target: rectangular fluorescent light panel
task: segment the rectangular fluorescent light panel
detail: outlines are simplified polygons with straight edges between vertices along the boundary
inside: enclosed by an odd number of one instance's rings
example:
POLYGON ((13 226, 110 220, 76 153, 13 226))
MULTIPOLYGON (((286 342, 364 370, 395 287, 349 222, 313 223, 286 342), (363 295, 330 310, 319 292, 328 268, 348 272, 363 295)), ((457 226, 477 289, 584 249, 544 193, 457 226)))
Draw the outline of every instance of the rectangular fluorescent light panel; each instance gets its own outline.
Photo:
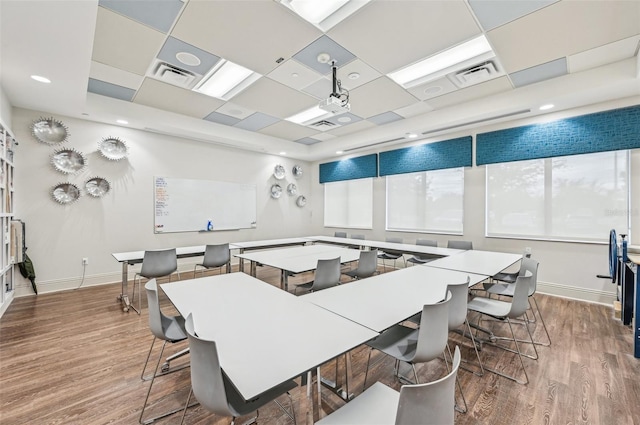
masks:
POLYGON ((319 106, 315 106, 311 108, 289 117, 285 119, 285 120, 301 125, 305 125, 308 123, 319 119, 326 115, 332 115, 326 111, 319 108, 319 106))
POLYGON ((220 65, 213 68, 211 72, 203 78, 203 79, 193 90, 204 94, 213 97, 227 101, 256 81, 261 75, 232 62, 226 60, 222 60, 220 65))
POLYGON ((305 20, 311 23, 325 32, 350 15, 370 1, 371 0, 278 0, 284 5, 305 20))
POLYGON ((465 61, 492 51, 491 47, 488 42, 485 36, 482 35, 476 38, 439 53, 416 63, 391 73, 387 75, 396 82, 406 88, 411 87, 423 82, 426 77, 465 61))

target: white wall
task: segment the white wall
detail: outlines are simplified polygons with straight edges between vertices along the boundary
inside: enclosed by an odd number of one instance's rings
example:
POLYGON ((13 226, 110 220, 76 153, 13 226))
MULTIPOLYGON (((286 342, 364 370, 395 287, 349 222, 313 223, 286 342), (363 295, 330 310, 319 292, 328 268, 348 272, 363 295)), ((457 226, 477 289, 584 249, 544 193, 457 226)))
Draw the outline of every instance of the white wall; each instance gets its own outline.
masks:
MULTIPOLYGON (((538 291, 545 293, 609 304, 615 299, 615 287, 610 280, 596 278, 597 274, 608 274, 608 246, 604 244, 590 244, 496 238, 485 238, 485 166, 475 166, 465 168, 464 237, 443 235, 385 231, 385 209, 386 193, 385 178, 374 178, 373 202, 374 206, 373 229, 366 231, 359 229, 352 233, 363 233, 367 238, 381 240, 387 237, 402 237, 408 244, 418 238, 437 239, 439 246, 446 246, 448 239, 459 239, 472 240, 475 249, 518 253, 522 253, 526 247, 531 247, 533 257, 540 262, 538 291)), ((562 118, 568 116, 581 115, 640 103, 640 99, 634 98, 536 118, 488 126, 446 135, 432 141, 451 139, 469 135, 473 136, 475 153, 475 137, 477 133, 562 118)), ((328 235, 333 235, 334 230, 343 230, 351 233, 350 229, 324 228, 323 223, 323 203, 324 195, 323 186, 319 184, 318 165, 329 160, 315 162, 312 166, 313 174, 311 198, 314 209, 313 223, 314 233, 328 235)), ((640 150, 635 150, 632 160, 634 171, 632 178, 632 226, 635 244, 640 244, 640 222, 638 215, 640 204, 640 184, 633 184, 639 181, 640 169, 640 150)), ((353 156, 394 149, 412 144, 422 144, 432 140, 421 141, 361 152, 353 156)))
MULTIPOLYGON (((116 252, 305 235, 309 233, 311 213, 310 207, 300 208, 295 205, 295 198, 284 193, 279 200, 270 199, 270 186, 274 183, 273 168, 278 163, 284 165, 288 173, 284 181, 296 183, 301 194, 308 195, 310 188, 309 164, 302 161, 226 148, 199 142, 61 116, 53 116, 68 127, 70 135, 67 145, 87 155, 88 167, 78 175, 66 176, 55 170, 49 159, 56 148, 36 141, 30 133, 30 124, 39 117, 51 115, 23 109, 13 109, 13 127, 20 144, 15 159, 16 216, 26 223, 28 253, 35 266, 39 291, 46 292, 77 287, 81 283, 83 257, 89 258, 84 285, 117 282, 121 277, 121 267, 110 254, 116 252), (154 234, 153 176, 237 182, 256 183, 258 191, 257 208, 257 229, 203 233, 192 232, 182 233, 154 234), (88 178, 97 176, 108 178, 113 189, 106 197, 99 199, 84 195, 75 204, 62 206, 52 200, 51 189, 56 183, 69 181, 81 187, 88 178), (129 145, 129 159, 116 162, 105 160, 97 150, 97 143, 106 136, 120 137, 129 145), (294 179, 290 171, 296 163, 304 169, 302 178, 294 179)), ((31 290, 26 281, 20 281, 17 288, 17 295, 30 294, 31 290)), ((193 260, 181 260, 181 270, 193 269, 193 260)))

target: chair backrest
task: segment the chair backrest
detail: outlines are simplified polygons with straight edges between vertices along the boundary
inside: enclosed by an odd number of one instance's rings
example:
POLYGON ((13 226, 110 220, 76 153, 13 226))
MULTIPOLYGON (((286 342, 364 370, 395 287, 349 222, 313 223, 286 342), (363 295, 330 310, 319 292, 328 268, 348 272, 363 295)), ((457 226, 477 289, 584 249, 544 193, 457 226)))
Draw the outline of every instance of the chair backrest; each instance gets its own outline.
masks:
POLYGON ((452 368, 451 372, 441 379, 427 383, 412 385, 405 385, 401 387, 395 423, 397 425, 413 425, 417 424, 432 425, 453 425, 455 416, 455 382, 461 359, 460 350, 456 345, 454 352, 452 368))
POLYGON ((433 240, 423 239, 417 239, 416 241, 416 245, 427 246, 437 247, 437 241, 433 240))
POLYGON ((537 286, 537 274, 539 262, 531 258, 524 257, 521 261, 521 266, 519 272, 519 276, 525 276, 526 272, 530 272, 532 276, 528 293, 529 297, 535 293, 537 286))
POLYGON ((403 243, 403 239, 402 238, 392 237, 388 237, 390 238, 386 238, 386 242, 395 243, 403 243))
POLYGON ((332 259, 322 259, 318 260, 313 283, 311 290, 316 291, 324 289, 338 285, 340 282, 341 269, 340 271, 340 257, 332 259))
POLYGON ((467 310, 469 286, 470 279, 468 276, 465 282, 452 284, 448 284, 447 289, 452 295, 448 310, 448 316, 449 320, 448 325, 449 330, 456 329, 465 322, 467 315, 467 310))
POLYGON ((448 339, 449 322, 448 315, 449 304, 452 298, 452 293, 447 290, 445 300, 438 303, 425 305, 424 304, 419 328, 417 345, 415 354, 412 360, 413 363, 427 362, 436 358, 445 350, 448 339))
POLYGON ((219 361, 216 344, 215 342, 203 339, 197 336, 194 325, 192 314, 189 314, 185 322, 189 345, 190 357, 191 383, 194 395, 200 404, 208 410, 216 414, 223 416, 234 416, 234 412, 230 410, 226 394, 223 376, 219 361))
POLYGON ((377 260, 378 252, 376 248, 371 250, 361 250, 360 253, 357 269, 357 273, 358 277, 362 278, 372 276, 376 272, 377 268, 377 260))
POLYGON ((472 241, 454 240, 449 240, 447 246, 447 248, 466 250, 473 250, 473 246, 472 241))
POLYGON ((340 232, 337 231, 334 233, 334 237, 340 237, 345 238, 347 237, 347 233, 345 232, 340 232))
POLYGON ((361 234, 353 234, 349 237, 352 239, 356 239, 363 240, 365 239, 365 235, 361 234))
POLYGON ((524 276, 518 276, 514 284, 515 286, 510 310, 507 316, 510 318, 516 318, 522 316, 526 311, 528 307, 528 295, 532 282, 533 275, 528 271, 524 276))
POLYGON ((155 279, 150 279, 145 285, 148 303, 149 326, 153 335, 159 339, 169 341, 182 340, 187 336, 174 328, 171 336, 167 335, 167 330, 175 319, 165 316, 162 312, 160 307, 158 294, 157 283, 155 279))
POLYGON ((155 278, 169 275, 177 270, 177 261, 176 248, 170 249, 145 251, 141 268, 140 275, 149 278, 155 278))
POLYGON ((228 243, 223 243, 225 244, 209 245, 206 246, 205 252, 202 264, 206 267, 218 267, 222 266, 226 264, 230 261, 230 252, 228 243))

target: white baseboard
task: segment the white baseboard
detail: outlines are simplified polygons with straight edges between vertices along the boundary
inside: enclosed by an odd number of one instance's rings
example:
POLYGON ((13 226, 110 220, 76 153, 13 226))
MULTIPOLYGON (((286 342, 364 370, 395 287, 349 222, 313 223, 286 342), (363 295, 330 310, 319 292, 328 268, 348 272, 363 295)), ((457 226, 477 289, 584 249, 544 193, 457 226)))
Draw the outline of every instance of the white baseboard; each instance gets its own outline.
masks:
POLYGON ((614 301, 616 300, 616 294, 613 289, 611 292, 607 291, 597 290, 572 286, 549 282, 538 281, 537 288, 537 292, 544 294, 582 301, 612 306, 614 301))

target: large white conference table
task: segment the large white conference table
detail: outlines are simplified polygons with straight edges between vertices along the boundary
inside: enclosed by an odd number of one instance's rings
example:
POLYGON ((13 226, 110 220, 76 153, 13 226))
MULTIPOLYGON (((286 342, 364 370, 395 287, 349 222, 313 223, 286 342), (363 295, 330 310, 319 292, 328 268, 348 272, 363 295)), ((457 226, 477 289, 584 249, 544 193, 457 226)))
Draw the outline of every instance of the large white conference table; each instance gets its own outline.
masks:
POLYGON ((489 276, 451 270, 434 268, 419 265, 374 276, 301 296, 301 299, 317 305, 351 320, 375 331, 380 332, 420 312, 425 304, 433 304, 439 302, 445 298, 447 285, 451 283, 460 283, 466 281, 469 277, 469 287, 485 280, 489 276))
POLYGON ((255 277, 257 264, 273 267, 281 270, 281 278, 280 283, 283 290, 288 291, 288 276, 291 274, 296 274, 309 271, 316 269, 318 260, 331 259, 339 257, 341 263, 345 263, 358 260, 360 255, 359 250, 355 250, 344 247, 337 247, 329 245, 305 245, 307 246, 285 248, 256 252, 252 252, 241 254, 235 254, 236 257, 251 261, 251 275, 255 277))
POLYGON ((202 338, 216 341, 220 363, 226 374, 245 400, 250 400, 278 384, 295 378, 345 353, 378 335, 370 329, 313 304, 244 273, 232 273, 163 284, 159 285, 183 318, 192 313, 196 332, 202 338))
POLYGON ((468 250, 458 254, 438 259, 431 261, 423 266, 430 267, 441 268, 485 275, 488 276, 493 276, 511 266, 522 259, 522 254, 504 253, 500 252, 473 250, 468 250))
POLYGON ((348 246, 358 246, 364 248, 376 248, 385 251, 399 252, 414 255, 425 255, 437 257, 444 257, 464 252, 464 250, 437 247, 420 245, 403 243, 398 243, 348 238, 325 236, 311 236, 307 238, 314 243, 318 242, 348 246))

